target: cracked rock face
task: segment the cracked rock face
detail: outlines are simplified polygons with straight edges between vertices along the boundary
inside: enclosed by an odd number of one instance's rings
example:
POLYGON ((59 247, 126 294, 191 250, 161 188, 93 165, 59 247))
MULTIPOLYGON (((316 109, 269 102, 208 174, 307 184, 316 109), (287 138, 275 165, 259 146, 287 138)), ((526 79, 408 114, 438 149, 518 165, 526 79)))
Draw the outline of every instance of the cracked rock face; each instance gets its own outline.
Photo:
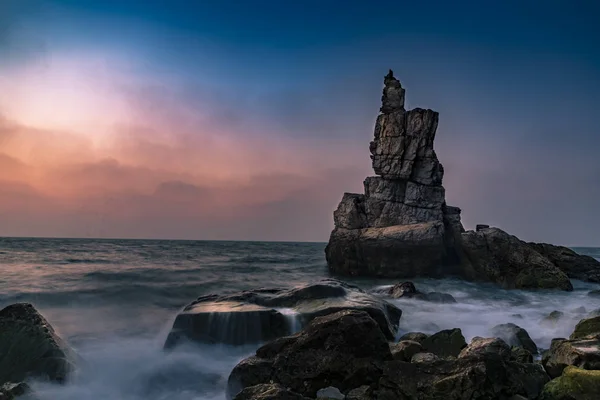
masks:
POLYGON ((464 230, 460 220, 460 209, 445 205, 445 190, 442 184, 444 170, 433 148, 438 121, 438 113, 428 109, 404 110, 405 90, 390 70, 384 81, 382 103, 375 127, 374 139, 370 144, 372 164, 376 176, 367 177, 364 182, 364 194, 345 193, 334 215, 335 227, 326 250, 326 256, 330 269, 334 272, 349 275, 363 275, 397 277, 438 276, 451 272, 441 268, 453 245, 455 237, 459 237, 464 230))

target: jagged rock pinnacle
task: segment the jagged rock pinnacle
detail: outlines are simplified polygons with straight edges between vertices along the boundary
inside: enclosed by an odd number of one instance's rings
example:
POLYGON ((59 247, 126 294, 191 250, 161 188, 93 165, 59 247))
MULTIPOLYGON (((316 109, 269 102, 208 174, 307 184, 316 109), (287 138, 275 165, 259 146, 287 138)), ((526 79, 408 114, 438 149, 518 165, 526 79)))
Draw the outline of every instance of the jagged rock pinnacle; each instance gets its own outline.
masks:
POLYGON ((392 70, 390 69, 388 73, 384 78, 384 86, 382 98, 382 104, 380 111, 385 114, 391 113, 397 111, 404 111, 405 90, 402 87, 399 81, 395 78, 392 70))

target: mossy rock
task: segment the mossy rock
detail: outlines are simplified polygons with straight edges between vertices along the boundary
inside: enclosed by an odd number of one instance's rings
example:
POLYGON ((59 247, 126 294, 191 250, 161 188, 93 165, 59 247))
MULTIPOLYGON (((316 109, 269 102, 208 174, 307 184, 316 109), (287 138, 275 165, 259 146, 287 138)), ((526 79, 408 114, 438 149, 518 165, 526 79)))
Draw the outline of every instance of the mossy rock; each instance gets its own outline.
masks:
POLYGON ((579 322, 575 328, 574 332, 571 334, 570 339, 578 339, 600 335, 600 316, 592 318, 584 319, 579 322))
POLYGON ((551 381, 544 386, 540 400, 596 400, 600 399, 600 371, 596 370, 586 370, 577 368, 569 365, 564 371, 563 375, 551 381))

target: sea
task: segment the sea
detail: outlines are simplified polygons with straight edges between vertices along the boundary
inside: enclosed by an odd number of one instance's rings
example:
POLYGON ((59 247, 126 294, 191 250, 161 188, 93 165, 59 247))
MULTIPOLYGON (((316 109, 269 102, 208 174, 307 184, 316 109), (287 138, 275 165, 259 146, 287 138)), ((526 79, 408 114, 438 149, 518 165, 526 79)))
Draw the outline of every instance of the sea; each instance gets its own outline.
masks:
MULTIPOLYGON (((82 359, 78 373, 65 385, 31 382, 38 399, 45 400, 224 400, 227 377, 237 362, 253 353, 257 346, 235 347, 220 345, 183 346, 170 353, 162 350, 165 339, 176 315, 185 305, 199 296, 211 293, 220 294, 265 287, 290 287, 330 277, 324 257, 325 243, 135 240, 0 238, 0 308, 16 302, 31 302, 42 313, 60 335, 78 352, 82 359)), ((461 328, 466 339, 489 335, 489 329, 498 324, 512 322, 526 329, 540 348, 548 348, 553 337, 568 337, 577 322, 589 312, 600 308, 600 300, 586 295, 590 290, 599 289, 600 285, 574 281, 574 292, 503 290, 491 284, 470 283, 454 279, 435 280, 415 279, 415 284, 419 290, 448 292, 457 299, 457 304, 436 304, 413 300, 390 300, 402 309, 401 332, 417 331, 432 333, 442 329, 461 328), (565 315, 558 323, 544 322, 543 318, 556 309, 565 315)), ((372 291, 398 282, 394 280, 343 279, 372 291)), ((600 259, 600 248, 575 248, 574 250, 600 259)))

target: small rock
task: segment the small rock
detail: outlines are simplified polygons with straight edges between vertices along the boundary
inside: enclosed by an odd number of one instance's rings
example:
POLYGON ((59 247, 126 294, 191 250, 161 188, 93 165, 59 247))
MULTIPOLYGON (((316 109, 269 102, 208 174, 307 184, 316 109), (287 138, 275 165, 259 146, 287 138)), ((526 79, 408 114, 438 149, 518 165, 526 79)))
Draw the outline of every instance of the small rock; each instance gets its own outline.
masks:
POLYGON ((440 359, 439 357, 432 353, 416 353, 412 358, 410 362, 413 363, 431 363, 440 359))
POLYGON ((476 227, 476 232, 480 232, 482 230, 490 228, 490 226, 485 224, 477 224, 476 227))
POLYGON ((415 285, 411 282, 404 282, 395 285, 389 289, 388 293, 391 297, 396 298, 408 297, 412 297, 411 295, 418 293, 415 285))
POLYGON ((512 314, 511 317, 521 319, 523 319, 523 316, 520 314, 512 314))
POLYGON ((496 338, 487 338, 475 337, 468 346, 463 349, 458 356, 458 358, 466 358, 470 357, 481 358, 485 358, 489 356, 498 356, 502 359, 507 360, 511 354, 511 349, 502 339, 496 338))
POLYGON ((334 387, 326 387, 328 388, 321 389, 317 391, 316 398, 320 399, 344 400, 346 398, 345 397, 338 389, 334 387))
POLYGON ((399 341, 413 341, 417 342, 421 344, 430 336, 426 334, 419 332, 409 332, 400 337, 399 341))
POLYGON ((350 390, 346 396, 346 400, 370 400, 374 398, 373 393, 373 391, 370 386, 366 385, 362 385, 364 386, 350 390))
POLYGON ((460 329, 456 328, 455 329, 443 330, 435 334, 430 336, 421 343, 423 347, 426 351, 434 354, 442 358, 451 357, 456 357, 460 354, 461 350, 467 346, 465 339, 460 329))
POLYGON ((271 384, 260 384, 244 388, 243 390, 234 397, 234 400, 307 400, 311 400, 278 384, 269 383, 271 384))
POLYGON ((556 326, 556 325, 560 319, 564 316, 564 313, 560 311, 555 310, 548 315, 542 319, 542 323, 548 326, 556 326))
POLYGON ((410 362, 412 356, 423 351, 422 345, 418 342, 409 340, 405 340, 390 345, 390 349, 393 357, 396 360, 410 362))
POLYGON ((572 310, 570 311, 577 314, 583 314, 587 312, 586 308, 582 306, 579 307, 572 310))
POLYGON ((509 346, 520 346, 527 350, 532 354, 538 354, 538 350, 537 346, 530 337, 526 330, 513 323, 509 323, 505 324, 501 324, 494 327, 491 330, 492 335, 505 341, 509 346))

